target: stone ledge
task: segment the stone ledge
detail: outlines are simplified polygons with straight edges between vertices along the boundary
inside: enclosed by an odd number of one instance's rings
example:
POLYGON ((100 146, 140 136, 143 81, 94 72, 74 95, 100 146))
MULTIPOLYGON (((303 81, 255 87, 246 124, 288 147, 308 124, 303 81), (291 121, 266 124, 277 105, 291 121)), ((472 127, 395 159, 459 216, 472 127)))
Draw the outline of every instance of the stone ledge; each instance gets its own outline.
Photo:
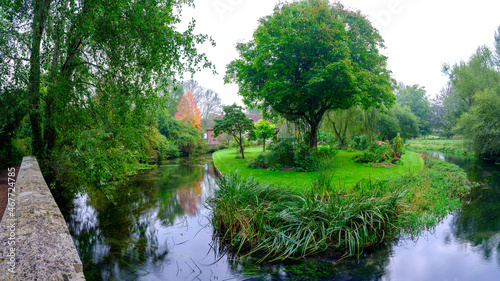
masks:
POLYGON ((15 213, 7 207, 0 223, 0 280, 85 280, 82 263, 76 249, 63 217, 42 175, 35 157, 24 157, 20 168, 14 193, 15 213))

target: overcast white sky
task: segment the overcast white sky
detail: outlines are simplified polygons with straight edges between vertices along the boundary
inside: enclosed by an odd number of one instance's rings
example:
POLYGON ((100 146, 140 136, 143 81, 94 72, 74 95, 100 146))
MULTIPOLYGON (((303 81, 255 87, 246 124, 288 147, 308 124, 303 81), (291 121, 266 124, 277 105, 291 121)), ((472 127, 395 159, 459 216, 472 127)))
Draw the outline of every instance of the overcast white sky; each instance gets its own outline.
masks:
MULTIPOLYGON (((383 52, 388 58, 388 67, 393 73, 393 78, 408 85, 417 84, 425 86, 428 96, 433 97, 446 85, 447 79, 440 71, 444 62, 452 64, 469 58, 480 45, 493 46, 494 32, 500 24, 500 1, 484 0, 467 1, 433 0, 344 0, 340 3, 353 9, 361 10, 379 30, 387 47, 383 52)), ((237 85, 224 85, 223 80, 226 65, 238 56, 234 44, 239 41, 248 42, 258 25, 258 19, 271 13, 278 0, 195 0, 196 9, 184 9, 183 14, 184 18, 196 18, 196 33, 210 34, 218 46, 212 47, 207 44, 199 46, 199 50, 206 53, 211 61, 215 64, 218 75, 214 75, 209 71, 198 72, 194 77, 203 87, 212 89, 219 93, 225 104, 241 103, 237 85)))

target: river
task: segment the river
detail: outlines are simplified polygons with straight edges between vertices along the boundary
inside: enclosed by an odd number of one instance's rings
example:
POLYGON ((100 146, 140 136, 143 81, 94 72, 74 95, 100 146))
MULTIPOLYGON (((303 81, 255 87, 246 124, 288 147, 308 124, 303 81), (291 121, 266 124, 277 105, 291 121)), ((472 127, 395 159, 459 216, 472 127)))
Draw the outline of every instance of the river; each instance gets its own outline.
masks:
POLYGON ((224 252, 212 238, 213 229, 209 223, 210 212, 205 203, 216 187, 209 157, 175 160, 154 170, 142 171, 117 188, 114 205, 103 196, 80 195, 60 206, 84 266, 84 273, 88 280, 317 280, 500 280, 500 165, 439 154, 438 156, 465 169, 470 179, 482 184, 471 192, 460 210, 443 218, 435 228, 424 231, 418 237, 402 237, 392 242, 368 250, 359 258, 340 259, 330 254, 293 262, 256 264, 250 259, 236 261, 224 252))

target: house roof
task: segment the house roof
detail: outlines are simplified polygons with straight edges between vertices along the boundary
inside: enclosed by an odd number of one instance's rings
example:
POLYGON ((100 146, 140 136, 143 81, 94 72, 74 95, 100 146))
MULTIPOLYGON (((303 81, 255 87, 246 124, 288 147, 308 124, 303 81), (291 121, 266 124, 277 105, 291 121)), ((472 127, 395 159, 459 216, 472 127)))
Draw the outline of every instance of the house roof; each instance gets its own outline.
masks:
MULTIPOLYGON (((254 124, 263 118, 261 114, 245 114, 246 117, 253 120, 253 124, 254 124)), ((213 131, 213 126, 215 125, 215 121, 207 128, 207 131, 213 131)), ((214 118, 214 120, 219 120, 223 118, 223 112, 222 114, 214 118)))

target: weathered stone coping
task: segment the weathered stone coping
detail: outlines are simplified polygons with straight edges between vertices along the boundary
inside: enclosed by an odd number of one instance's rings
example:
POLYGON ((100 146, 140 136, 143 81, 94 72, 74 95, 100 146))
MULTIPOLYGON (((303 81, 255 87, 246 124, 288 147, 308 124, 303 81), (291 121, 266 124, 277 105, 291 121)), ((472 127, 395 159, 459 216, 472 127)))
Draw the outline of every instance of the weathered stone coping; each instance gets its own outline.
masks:
POLYGON ((16 203, 13 207, 8 204, 0 224, 0 280, 85 280, 82 264, 64 219, 42 175, 35 157, 31 156, 23 158, 15 187, 14 195, 9 203, 16 203))

